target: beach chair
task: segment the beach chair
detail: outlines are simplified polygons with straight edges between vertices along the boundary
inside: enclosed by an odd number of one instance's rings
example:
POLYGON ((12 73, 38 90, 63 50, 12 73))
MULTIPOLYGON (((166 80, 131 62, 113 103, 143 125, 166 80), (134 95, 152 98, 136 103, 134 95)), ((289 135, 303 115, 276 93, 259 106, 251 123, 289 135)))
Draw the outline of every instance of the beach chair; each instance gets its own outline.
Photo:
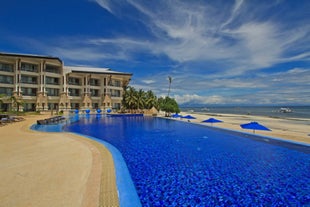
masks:
POLYGON ((1 122, 4 123, 10 123, 13 121, 8 117, 3 117, 5 118, 1 118, 1 122))
POLYGON ((0 122, 0 126, 5 126, 7 123, 1 120, 3 119, 1 117, 0 122))

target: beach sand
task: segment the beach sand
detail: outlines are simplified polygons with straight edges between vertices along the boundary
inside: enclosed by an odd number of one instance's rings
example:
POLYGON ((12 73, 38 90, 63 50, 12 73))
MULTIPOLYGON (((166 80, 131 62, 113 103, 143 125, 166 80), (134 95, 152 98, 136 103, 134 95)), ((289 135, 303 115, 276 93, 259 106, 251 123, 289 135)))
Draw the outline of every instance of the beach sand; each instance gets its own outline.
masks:
MULTIPOLYGON (((297 142, 310 144, 310 119, 290 118, 291 119, 277 118, 268 117, 260 116, 247 115, 225 114, 216 114, 208 113, 204 114, 192 112, 181 112, 180 115, 191 115, 198 119, 191 119, 190 122, 221 128, 230 129, 239 131, 243 132, 252 133, 253 130, 242 129, 239 124, 249 123, 247 122, 255 121, 265 126, 272 131, 265 131, 255 130, 255 134, 260 135, 288 140, 297 142), (219 123, 215 123, 211 125, 210 123, 201 123, 202 121, 212 117, 224 122, 219 123)), ((182 121, 189 121, 186 119, 182 119, 182 121)))
POLYGON ((33 131, 28 128, 37 121, 35 120, 46 118, 46 116, 26 116, 24 121, 11 123, 0 127, 0 207, 23 207, 28 206, 45 207, 57 207, 64 206, 68 207, 115 206, 119 206, 115 178, 115 171, 112 156, 108 150, 102 145, 94 141, 69 133, 48 133, 33 131))
MULTIPOLYGON (((102 145, 94 141, 69 133, 49 133, 33 131, 28 128, 37 121, 36 120, 48 117, 41 115, 39 116, 26 116, 24 121, 9 124, 0 127, 0 197, 1 207, 22 207, 26 206, 53 207, 65 206, 66 207, 119 206, 115 178, 115 171, 112 156, 108 150, 102 145)), ((310 144, 309 127, 310 123, 310 119, 279 119, 264 117, 245 115, 219 114, 202 114, 190 113, 198 119, 190 120, 190 122, 202 124, 202 120, 212 117, 225 121, 222 123, 216 123, 211 127, 217 127, 231 129, 251 133, 251 130, 241 129, 239 125, 245 123, 252 121, 256 121, 271 129, 273 131, 256 131, 256 134, 301 142, 310 144)), ((203 125, 212 125, 208 123, 203 123, 203 125)), ((182 115, 189 114, 183 111, 182 115)), ((180 121, 187 121, 185 118, 180 121)))

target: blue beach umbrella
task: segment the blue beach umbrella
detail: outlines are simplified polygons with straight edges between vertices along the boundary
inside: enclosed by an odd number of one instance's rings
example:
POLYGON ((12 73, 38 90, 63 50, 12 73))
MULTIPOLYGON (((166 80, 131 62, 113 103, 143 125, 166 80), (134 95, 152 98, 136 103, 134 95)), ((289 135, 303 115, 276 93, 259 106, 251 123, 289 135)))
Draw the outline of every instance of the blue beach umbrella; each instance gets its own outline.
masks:
POLYGON ((254 134, 255 132, 255 130, 260 130, 271 131, 270 129, 256 122, 252 122, 248 123, 239 125, 242 127, 240 128, 247 129, 252 129, 254 134))
POLYGON ((214 123, 224 122, 222 121, 214 118, 210 118, 201 122, 210 123, 211 123, 211 125, 214 123))
POLYGON ((177 118, 182 117, 182 116, 176 113, 177 114, 174 114, 170 117, 174 118, 177 118))
POLYGON ((187 116, 181 116, 181 118, 190 119, 196 119, 196 118, 190 115, 185 115, 187 116))

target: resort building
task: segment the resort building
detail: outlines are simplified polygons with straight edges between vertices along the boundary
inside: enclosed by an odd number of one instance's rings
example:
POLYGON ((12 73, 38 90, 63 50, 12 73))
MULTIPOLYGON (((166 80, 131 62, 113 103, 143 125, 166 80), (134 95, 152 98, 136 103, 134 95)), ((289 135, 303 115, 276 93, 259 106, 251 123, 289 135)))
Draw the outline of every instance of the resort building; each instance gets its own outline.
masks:
POLYGON ((45 111, 49 110, 62 111, 73 109, 100 109, 105 110, 109 108, 113 110, 120 110, 124 89, 128 84, 133 74, 114 71, 108 68, 77 67, 65 66, 60 58, 56 57, 34 55, 20 54, 0 53, 0 93, 7 97, 2 99, 0 110, 5 111, 13 110, 26 111, 45 111))

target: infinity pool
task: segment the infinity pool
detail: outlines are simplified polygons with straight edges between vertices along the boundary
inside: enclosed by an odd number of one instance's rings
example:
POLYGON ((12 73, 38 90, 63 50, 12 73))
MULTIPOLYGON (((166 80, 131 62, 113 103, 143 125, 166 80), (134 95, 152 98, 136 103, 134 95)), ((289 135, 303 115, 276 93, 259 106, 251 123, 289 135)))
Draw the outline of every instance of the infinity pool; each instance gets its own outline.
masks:
POLYGON ((79 120, 64 127, 65 131, 75 132, 102 139, 116 147, 123 155, 140 199, 143 206, 310 206, 310 146, 284 142, 262 137, 256 137, 252 135, 226 131, 195 124, 159 118, 121 116, 117 117, 107 116, 90 116, 79 117, 79 120))

